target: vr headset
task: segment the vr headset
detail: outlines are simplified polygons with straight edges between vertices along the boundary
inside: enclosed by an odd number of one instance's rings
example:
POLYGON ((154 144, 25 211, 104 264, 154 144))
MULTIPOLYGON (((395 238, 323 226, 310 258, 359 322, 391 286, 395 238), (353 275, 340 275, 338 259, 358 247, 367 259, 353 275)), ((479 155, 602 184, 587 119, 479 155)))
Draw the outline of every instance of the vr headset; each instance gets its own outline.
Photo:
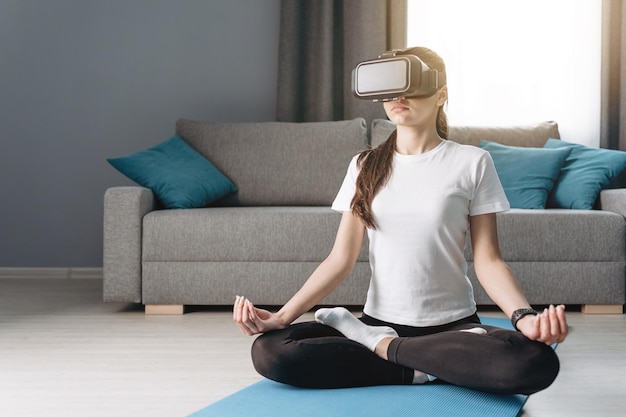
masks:
POLYGON ((352 91, 356 98, 372 100, 376 102, 396 100, 400 97, 430 97, 440 88, 446 84, 446 78, 445 73, 432 69, 415 55, 397 55, 398 50, 383 53, 378 59, 361 62, 352 72, 352 91))

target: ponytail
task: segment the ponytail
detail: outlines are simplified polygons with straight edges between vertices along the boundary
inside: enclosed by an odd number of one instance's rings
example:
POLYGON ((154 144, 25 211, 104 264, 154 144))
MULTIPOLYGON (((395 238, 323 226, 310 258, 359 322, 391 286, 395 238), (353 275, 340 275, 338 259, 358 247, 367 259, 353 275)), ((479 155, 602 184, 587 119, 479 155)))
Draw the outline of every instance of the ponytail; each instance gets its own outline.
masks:
POLYGON ((447 116, 444 110, 442 105, 438 109, 436 119, 436 129, 439 136, 443 139, 448 139, 449 129, 448 125, 447 116))
POLYGON ((394 154, 396 149, 396 140, 397 134, 395 129, 388 139, 375 148, 364 151, 358 157, 357 164, 360 169, 356 182, 356 192, 351 202, 351 206, 352 213, 360 217, 366 226, 376 230, 375 223, 371 208, 372 202, 377 193, 388 181, 391 175, 394 154))

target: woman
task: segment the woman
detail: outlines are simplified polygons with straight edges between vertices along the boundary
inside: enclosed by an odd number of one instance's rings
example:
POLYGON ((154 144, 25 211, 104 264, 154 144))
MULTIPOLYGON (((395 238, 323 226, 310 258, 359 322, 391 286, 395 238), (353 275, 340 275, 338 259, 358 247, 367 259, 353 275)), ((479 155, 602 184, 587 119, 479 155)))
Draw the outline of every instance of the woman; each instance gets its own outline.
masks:
MULTIPOLYGON (((565 340, 568 330, 563 306, 551 306, 539 314, 531 309, 514 276, 501 257, 497 236, 496 212, 508 210, 509 206, 488 153, 478 148, 446 140, 448 128, 443 107, 447 100, 447 89, 445 85, 428 97, 403 97, 383 103, 386 113, 398 128, 384 143, 355 157, 332 207, 343 215, 332 251, 295 295, 276 313, 257 308, 244 297, 236 297, 233 319, 245 335, 263 334, 256 339, 252 348, 253 363, 259 373, 270 379, 297 386, 328 388, 391 384, 419 384, 437 380, 486 392, 531 394, 549 386, 558 375, 559 361, 550 345, 565 340), (368 231, 372 276, 363 315, 359 319, 343 308, 321 309, 316 312, 316 322, 290 324, 325 298, 351 273, 368 231), (517 332, 484 325, 479 320, 463 253, 468 229, 471 233, 475 270, 481 284, 492 299, 514 323, 517 332)), ((445 65, 439 56, 427 48, 411 48, 400 53, 415 55, 431 68, 445 74, 445 65)))

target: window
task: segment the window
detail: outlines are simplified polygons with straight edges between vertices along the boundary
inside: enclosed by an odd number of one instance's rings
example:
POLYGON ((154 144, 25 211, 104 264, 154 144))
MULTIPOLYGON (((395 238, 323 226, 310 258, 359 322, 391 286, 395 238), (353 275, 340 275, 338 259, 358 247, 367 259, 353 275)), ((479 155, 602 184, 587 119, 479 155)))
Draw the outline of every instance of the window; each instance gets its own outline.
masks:
POLYGON ((600 126, 601 5, 599 0, 528 0, 524 1, 502 0, 408 0, 407 46, 427 46, 442 56, 447 66, 449 97, 447 111, 451 125, 501 125, 534 123, 549 120, 558 122, 562 139, 591 146, 599 146, 600 126))

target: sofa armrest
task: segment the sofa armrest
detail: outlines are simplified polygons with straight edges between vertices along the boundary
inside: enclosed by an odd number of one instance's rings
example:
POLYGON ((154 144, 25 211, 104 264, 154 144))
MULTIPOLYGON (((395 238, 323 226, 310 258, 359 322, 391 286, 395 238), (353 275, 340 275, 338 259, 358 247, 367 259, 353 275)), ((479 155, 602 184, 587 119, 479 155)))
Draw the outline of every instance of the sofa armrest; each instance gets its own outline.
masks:
POLYGON ((135 186, 115 187, 107 189, 104 196, 103 251, 103 301, 108 302, 129 302, 140 303, 142 299, 142 284, 141 270, 142 248, 142 225, 144 215, 154 209, 154 197, 151 189, 135 186))
POLYGON ((602 210, 614 212, 622 215, 626 218, 626 187, 621 189, 610 189, 602 190, 599 197, 599 208, 602 210))

